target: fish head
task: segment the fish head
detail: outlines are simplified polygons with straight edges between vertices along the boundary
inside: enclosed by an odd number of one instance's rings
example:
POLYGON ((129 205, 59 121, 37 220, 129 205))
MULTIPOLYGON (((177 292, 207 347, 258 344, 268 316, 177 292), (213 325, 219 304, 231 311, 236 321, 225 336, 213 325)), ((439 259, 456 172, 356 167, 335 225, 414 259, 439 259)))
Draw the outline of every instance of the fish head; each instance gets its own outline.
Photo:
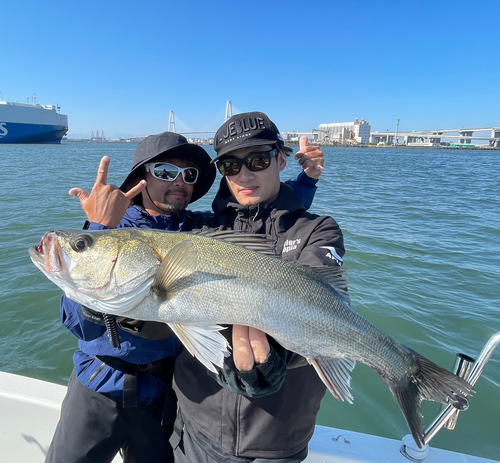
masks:
POLYGON ((49 279, 63 290, 69 298, 95 310, 101 311, 105 304, 107 313, 123 314, 140 303, 146 296, 161 259, 148 241, 136 229, 124 230, 114 230, 93 231, 79 230, 49 231, 42 237, 40 245, 30 247, 29 252, 32 261, 49 279))

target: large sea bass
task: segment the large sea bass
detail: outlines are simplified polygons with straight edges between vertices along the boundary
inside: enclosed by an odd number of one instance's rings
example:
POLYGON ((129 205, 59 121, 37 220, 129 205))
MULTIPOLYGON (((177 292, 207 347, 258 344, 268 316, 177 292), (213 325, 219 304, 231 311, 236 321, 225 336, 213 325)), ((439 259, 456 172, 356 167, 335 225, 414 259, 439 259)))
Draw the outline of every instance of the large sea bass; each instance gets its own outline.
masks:
POLYGON ((423 442, 423 429, 420 412, 420 401, 427 400, 453 404, 461 409, 466 407, 471 388, 465 381, 438 366, 404 345, 399 344, 376 328, 351 308, 345 280, 338 268, 312 269, 265 255, 269 245, 257 237, 218 231, 212 235, 126 229, 87 232, 79 230, 52 231, 45 234, 40 245, 30 248, 30 256, 35 265, 72 299, 96 311, 138 319, 167 322, 189 351, 214 372, 214 364, 222 367, 223 357, 229 355, 227 342, 220 332, 220 325, 237 324, 251 326, 266 332, 286 348, 307 358, 336 398, 352 402, 349 373, 357 360, 374 369, 392 392, 400 406, 413 436, 419 447, 423 442))

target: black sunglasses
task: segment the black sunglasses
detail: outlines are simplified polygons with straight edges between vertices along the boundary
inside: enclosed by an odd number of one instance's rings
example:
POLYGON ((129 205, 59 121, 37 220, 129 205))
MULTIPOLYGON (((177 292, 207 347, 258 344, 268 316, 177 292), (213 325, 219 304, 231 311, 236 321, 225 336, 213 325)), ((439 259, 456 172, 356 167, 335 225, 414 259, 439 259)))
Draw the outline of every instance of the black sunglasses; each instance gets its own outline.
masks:
POLYGON ((242 159, 234 158, 228 158, 216 161, 216 165, 220 173, 224 176, 232 176, 239 173, 243 164, 247 167, 247 169, 253 172, 258 172, 267 169, 270 165, 271 159, 277 155, 279 151, 278 149, 274 149, 267 152, 252 153, 242 159))

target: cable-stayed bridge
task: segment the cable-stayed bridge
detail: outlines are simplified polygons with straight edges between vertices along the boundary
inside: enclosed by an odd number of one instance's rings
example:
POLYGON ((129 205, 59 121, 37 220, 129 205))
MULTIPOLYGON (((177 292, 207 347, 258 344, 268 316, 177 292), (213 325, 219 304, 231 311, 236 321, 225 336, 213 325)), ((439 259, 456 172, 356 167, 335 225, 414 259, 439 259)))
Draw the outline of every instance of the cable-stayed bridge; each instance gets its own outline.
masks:
MULTIPOLYGON (((189 135, 208 135, 205 137, 209 142, 211 144, 217 129, 208 131, 204 130, 196 130, 192 129, 186 130, 181 130, 177 131, 176 128, 174 112, 170 109, 169 116, 168 131, 178 133, 190 138, 189 135)), ((302 131, 280 132, 286 141, 291 143, 298 142, 298 139, 302 136, 315 137, 313 136, 318 133, 314 130, 301 132, 302 131)), ((233 114, 231 101, 228 100, 226 104, 225 121, 231 118, 233 114)), ((140 142, 147 136, 120 138, 120 141, 131 142, 140 142)))
MULTIPOLYGON (((184 135, 211 135, 211 137, 206 138, 213 138, 217 130, 205 131, 189 130, 185 131, 181 130, 178 132, 176 131, 175 118, 173 110, 170 110, 169 114, 169 118, 168 127, 167 131, 171 132, 175 132, 184 135)), ((233 114, 231 101, 228 100, 226 104, 225 121, 227 121, 233 114)), ((139 142, 143 140, 147 136, 141 136, 139 137, 120 138, 120 141, 133 142, 139 142)))
MULTIPOLYGON (((398 131, 397 127, 395 132, 381 132, 375 131, 370 133, 370 143, 374 144, 420 146, 437 146, 449 144, 454 140, 459 145, 472 145, 474 139, 483 142, 488 142, 490 147, 500 148, 500 127, 462 128, 457 129, 420 130, 416 131, 398 131), (483 132, 490 132, 490 136, 483 136, 483 132), (473 134, 476 132, 481 132, 479 136, 473 134)), ((313 143, 326 144, 339 144, 333 140, 335 135, 319 128, 308 131, 281 131, 284 141, 290 144, 297 144, 301 136, 308 136, 313 143)), ((170 110, 169 116, 168 131, 184 135, 194 143, 212 144, 216 130, 203 130, 199 131, 192 129, 176 131, 174 111, 170 110), (207 135, 202 140, 201 135, 207 135), (188 137, 194 135, 197 137, 188 137)), ((232 103, 228 100, 226 104, 225 122, 233 115, 232 103)), ((131 142, 141 142, 146 136, 139 137, 121 138, 120 141, 131 142)))

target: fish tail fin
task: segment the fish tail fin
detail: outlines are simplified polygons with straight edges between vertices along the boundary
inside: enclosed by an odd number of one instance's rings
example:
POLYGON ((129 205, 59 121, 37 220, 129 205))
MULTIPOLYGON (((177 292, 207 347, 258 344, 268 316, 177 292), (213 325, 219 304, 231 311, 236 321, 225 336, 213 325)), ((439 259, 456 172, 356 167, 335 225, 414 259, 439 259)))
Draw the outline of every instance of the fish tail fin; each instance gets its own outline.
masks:
POLYGON ((449 404, 460 410, 465 410, 468 406, 467 396, 474 392, 470 384, 456 375, 440 367, 411 349, 405 347, 413 358, 415 364, 404 377, 396 381, 382 377, 386 383, 400 406, 413 437, 420 449, 425 445, 421 411, 421 400, 433 401, 445 404, 449 404))

